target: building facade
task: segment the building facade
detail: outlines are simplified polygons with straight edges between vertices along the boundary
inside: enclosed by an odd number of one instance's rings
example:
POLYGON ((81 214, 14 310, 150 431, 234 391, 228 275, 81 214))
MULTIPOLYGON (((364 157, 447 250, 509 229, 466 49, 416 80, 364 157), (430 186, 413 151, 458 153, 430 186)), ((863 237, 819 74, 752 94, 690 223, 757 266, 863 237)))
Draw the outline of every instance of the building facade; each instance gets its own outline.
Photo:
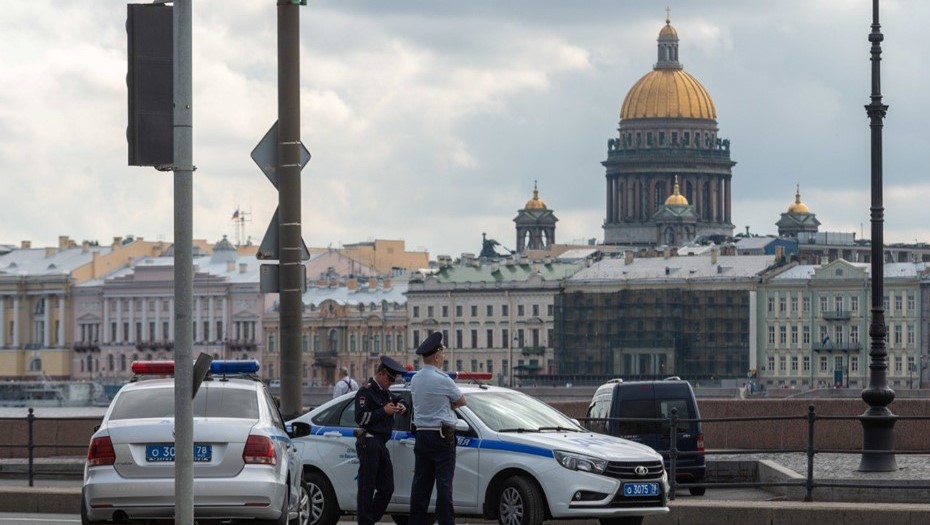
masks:
MULTIPOLYGON (((74 287, 73 297, 75 311, 72 327, 75 335, 71 367, 74 378, 114 382, 128 380, 132 375, 129 365, 136 360, 173 360, 175 347, 174 260, 168 251, 166 256, 142 258, 129 267, 74 287)), ((263 359, 263 340, 261 318, 266 298, 259 290, 259 264, 254 256, 240 256, 225 238, 214 246, 212 255, 195 257, 192 312, 193 354, 206 353, 216 359, 263 359)), ((259 373, 265 378, 274 371, 263 370, 259 373)))
MULTIPOLYGON (((871 302, 871 265, 837 260, 823 265, 798 265, 767 279, 759 287, 757 296, 759 347, 757 367, 760 383, 769 386, 794 388, 867 387, 869 374, 869 330, 871 302)), ((920 383, 922 355, 926 314, 922 310, 920 281, 927 273, 926 263, 887 263, 884 267, 884 307, 887 326, 888 384, 893 388, 917 387, 920 383)))
POLYGON ((646 258, 636 258, 628 251, 623 258, 602 260, 566 279, 555 304, 556 365, 561 376, 594 383, 613 377, 634 378, 660 378, 675 375, 691 380, 744 377, 750 367, 750 355, 753 350, 755 305, 751 299, 759 278, 777 265, 775 256, 721 256, 716 249, 706 255, 646 258))
POLYGON ((627 93, 620 112, 619 135, 609 140, 607 159, 602 163, 606 169, 606 216, 604 224, 604 244, 659 245, 671 240, 681 242, 679 238, 670 239, 666 215, 657 215, 668 198, 672 195, 676 176, 680 184, 680 194, 693 207, 694 223, 681 230, 695 237, 729 237, 733 232, 731 213, 731 169, 735 164, 730 158, 729 140, 719 138, 714 104, 709 94, 697 79, 684 71, 679 58, 679 41, 677 32, 668 19, 658 36, 658 58, 653 70, 641 78, 627 93))
POLYGON ((585 263, 574 264, 546 261, 535 263, 519 262, 509 259, 501 263, 482 264, 476 259, 463 257, 461 264, 453 265, 450 260, 442 259, 437 273, 412 276, 407 294, 409 320, 407 361, 419 368, 420 360, 413 350, 432 332, 441 332, 447 349, 445 369, 491 373, 497 384, 511 386, 535 381, 538 376, 551 374, 553 370, 553 341, 554 299, 563 280, 583 268, 585 263))

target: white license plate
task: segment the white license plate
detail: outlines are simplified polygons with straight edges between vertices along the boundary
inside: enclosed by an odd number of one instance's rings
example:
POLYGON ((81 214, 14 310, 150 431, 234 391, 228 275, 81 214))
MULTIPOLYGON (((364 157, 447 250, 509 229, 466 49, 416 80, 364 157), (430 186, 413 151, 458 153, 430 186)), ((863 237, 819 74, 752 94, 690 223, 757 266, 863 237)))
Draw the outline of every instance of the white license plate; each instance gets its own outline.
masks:
POLYGON ((655 496, 659 495, 659 483, 625 483, 623 486, 624 496, 629 497, 655 496))

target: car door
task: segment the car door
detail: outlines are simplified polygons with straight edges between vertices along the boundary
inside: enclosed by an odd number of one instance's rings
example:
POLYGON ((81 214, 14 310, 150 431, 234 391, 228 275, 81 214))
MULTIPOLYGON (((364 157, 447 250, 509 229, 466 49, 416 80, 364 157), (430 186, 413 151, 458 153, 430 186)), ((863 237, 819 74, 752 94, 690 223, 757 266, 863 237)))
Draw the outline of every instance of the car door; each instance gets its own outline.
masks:
MULTIPOLYGON (((301 456, 298 448, 292 441, 288 435, 285 421, 281 414, 278 406, 273 400, 267 391, 263 388, 260 394, 264 400, 269 412, 270 422, 280 435, 281 439, 274 441, 283 443, 284 451, 283 457, 287 464, 288 480, 291 495, 300 495, 300 490, 301 456)), ((294 496, 291 501, 296 500, 294 496)))
POLYGON ((329 478, 335 490, 340 495, 340 506, 345 510, 350 510, 354 511, 357 504, 357 479, 359 462, 355 446, 354 430, 356 427, 354 398, 350 397, 334 410, 330 411, 327 419, 312 422, 321 427, 315 434, 314 439, 324 471, 329 478))

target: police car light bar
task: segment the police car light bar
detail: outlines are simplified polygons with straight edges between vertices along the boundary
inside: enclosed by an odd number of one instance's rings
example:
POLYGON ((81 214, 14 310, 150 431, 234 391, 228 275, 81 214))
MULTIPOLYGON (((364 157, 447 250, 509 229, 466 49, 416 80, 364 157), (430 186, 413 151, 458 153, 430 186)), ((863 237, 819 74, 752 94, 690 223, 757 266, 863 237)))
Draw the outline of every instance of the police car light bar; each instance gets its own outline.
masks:
POLYGON ((131 363, 131 371, 137 375, 174 375, 175 369, 175 365, 174 361, 135 361, 131 363))
MULTIPOLYGON (((446 372, 449 377, 454 380, 488 380, 492 379, 493 375, 492 373, 482 372, 475 372, 451 371, 450 372, 446 372)), ((415 374, 415 371, 409 371, 402 374, 403 379, 405 382, 409 382, 415 374)))
POLYGON ((260 366, 257 360, 216 360, 211 363, 210 373, 215 374, 248 374, 257 373, 260 366))

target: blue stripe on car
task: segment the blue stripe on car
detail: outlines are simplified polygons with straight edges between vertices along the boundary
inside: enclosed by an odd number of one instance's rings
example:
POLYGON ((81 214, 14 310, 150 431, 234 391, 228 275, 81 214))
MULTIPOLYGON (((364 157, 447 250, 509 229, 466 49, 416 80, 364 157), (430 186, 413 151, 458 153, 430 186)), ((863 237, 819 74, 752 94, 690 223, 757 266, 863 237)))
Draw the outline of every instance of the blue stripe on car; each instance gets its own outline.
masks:
MULTIPOLYGON (((536 446, 529 445, 496 440, 483 439, 470 437, 459 437, 457 447, 463 447, 490 450, 496 450, 533 455, 544 457, 554 457, 552 450, 536 446)), ((354 437, 354 428, 342 427, 325 426, 323 427, 311 427, 311 434, 316 435, 322 435, 328 432, 338 432, 344 437, 354 437)), ((413 433, 408 431, 393 431, 391 439, 397 441, 404 439, 410 439, 415 437, 413 433)))

